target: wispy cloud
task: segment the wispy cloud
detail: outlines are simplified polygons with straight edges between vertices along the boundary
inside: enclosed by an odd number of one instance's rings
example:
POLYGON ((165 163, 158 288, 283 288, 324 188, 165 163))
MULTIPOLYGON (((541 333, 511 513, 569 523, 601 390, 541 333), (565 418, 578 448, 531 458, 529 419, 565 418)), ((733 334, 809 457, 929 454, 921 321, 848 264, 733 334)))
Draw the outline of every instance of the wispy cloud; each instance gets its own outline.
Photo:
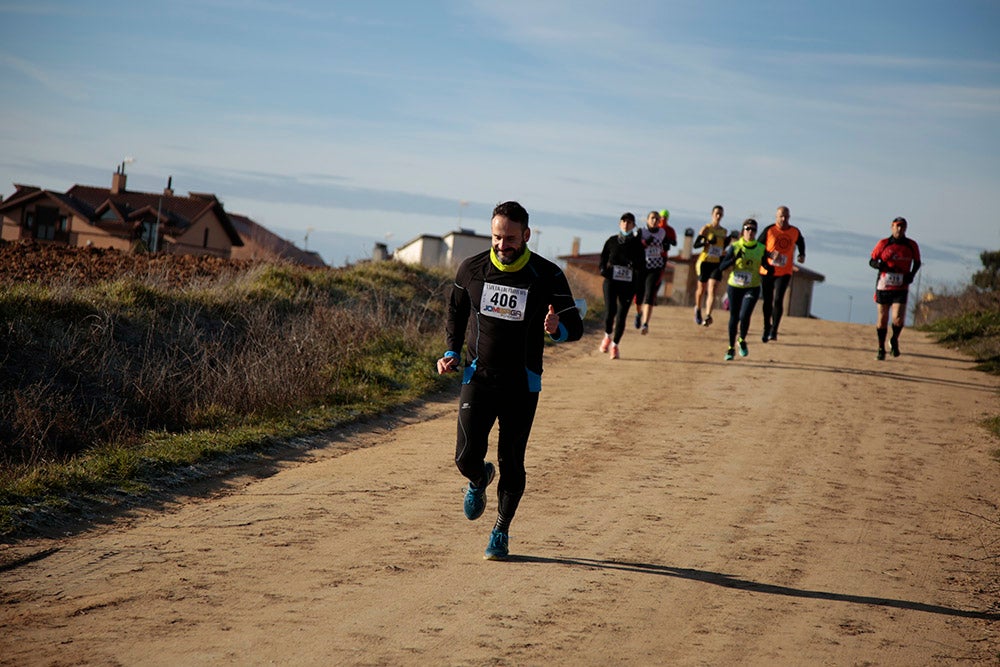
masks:
POLYGON ((50 68, 44 67, 9 53, 0 51, 0 70, 7 69, 15 75, 19 75, 41 86, 54 96, 73 102, 83 102, 88 96, 75 80, 55 74, 50 68))

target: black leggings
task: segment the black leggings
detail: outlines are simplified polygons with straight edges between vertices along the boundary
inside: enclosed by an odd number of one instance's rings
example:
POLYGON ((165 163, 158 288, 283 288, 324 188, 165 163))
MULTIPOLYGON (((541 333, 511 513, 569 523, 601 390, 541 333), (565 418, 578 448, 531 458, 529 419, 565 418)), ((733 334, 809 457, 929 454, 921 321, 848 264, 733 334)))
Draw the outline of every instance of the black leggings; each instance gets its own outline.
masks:
POLYGON ((737 326, 739 326, 739 337, 745 340, 748 334, 752 313, 760 295, 760 287, 742 288, 727 285, 730 315, 729 322, 729 346, 734 348, 737 335, 737 326))
POLYGON ((655 268, 653 269, 647 269, 642 281, 638 284, 635 300, 637 305, 648 304, 655 305, 657 296, 662 282, 663 268, 655 268))
POLYGON ((761 276, 761 282, 763 306, 764 327, 765 331, 777 331, 783 312, 783 305, 785 294, 790 282, 791 274, 780 276, 761 276))
POLYGON ((499 512, 509 520, 513 519, 525 488, 526 476, 524 463, 526 448, 540 394, 522 389, 513 389, 508 385, 490 384, 476 381, 475 375, 471 382, 462 386, 460 394, 457 441, 455 461, 460 472, 474 484, 480 481, 487 452, 489 435, 495 423, 499 422, 497 453, 499 468, 499 478, 497 489, 499 512))
POLYGON ((605 279, 603 283, 603 288, 606 312, 605 321, 605 332, 610 334, 613 330, 613 343, 618 344, 623 336, 626 321, 635 292, 635 285, 631 282, 617 281, 605 279))

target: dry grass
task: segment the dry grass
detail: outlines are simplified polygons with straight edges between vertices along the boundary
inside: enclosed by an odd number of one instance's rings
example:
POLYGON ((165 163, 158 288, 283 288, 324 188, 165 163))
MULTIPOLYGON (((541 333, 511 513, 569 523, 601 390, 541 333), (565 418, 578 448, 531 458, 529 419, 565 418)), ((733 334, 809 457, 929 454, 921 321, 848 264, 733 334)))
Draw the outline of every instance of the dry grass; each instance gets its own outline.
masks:
MULTIPOLYGON (((186 443, 184 436, 202 431, 240 433, 235 445, 277 433, 293 436, 328 426, 347 412, 357 415, 392 401, 403 401, 438 387, 440 381, 430 370, 443 341, 444 293, 451 276, 388 262, 340 270, 317 271, 286 266, 258 265, 199 279, 182 288, 172 287, 156 274, 128 275, 75 288, 65 281, 0 287, 0 364, 0 506, 44 495, 83 462, 110 473, 112 482, 121 485, 138 473, 153 441, 159 442, 158 461, 176 458, 161 447, 165 435, 186 443), (259 437, 247 429, 270 422, 259 437), (44 478, 50 481, 25 487, 25 481, 44 478), (290 421, 288 415, 313 415, 290 421)), ((179 456, 180 463, 191 463, 191 457, 179 456)))
POLYGON ((975 359, 980 370, 1000 375, 1000 291, 981 292, 973 288, 967 288, 959 292, 941 294, 922 300, 916 307, 916 320, 920 329, 934 333, 940 343, 959 350, 975 359))

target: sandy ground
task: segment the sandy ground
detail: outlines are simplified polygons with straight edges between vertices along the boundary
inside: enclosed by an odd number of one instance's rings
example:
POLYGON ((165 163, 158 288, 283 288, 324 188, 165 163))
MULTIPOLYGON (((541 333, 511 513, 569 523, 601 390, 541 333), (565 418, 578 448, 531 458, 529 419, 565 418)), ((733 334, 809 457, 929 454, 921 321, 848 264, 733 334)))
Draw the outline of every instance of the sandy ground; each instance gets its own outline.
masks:
POLYGON ((968 361, 908 329, 902 338, 903 357, 875 362, 872 326, 786 319, 780 340, 765 345, 752 336, 749 357, 724 363, 725 324, 696 328, 687 309, 659 308, 646 338, 629 329, 618 362, 596 352, 598 338, 589 337, 550 360, 528 456, 528 489, 511 532, 512 562, 490 562, 481 558, 496 508, 492 492, 485 517, 469 523, 461 510, 463 482, 452 464, 456 405, 451 397, 395 415, 362 430, 335 435, 261 477, 245 476, 73 536, 0 546, 0 664, 188 665, 255 664, 330 665, 994 665, 1000 663, 1000 466, 988 453, 1000 445, 977 422, 1000 411, 999 379, 972 370, 968 361))

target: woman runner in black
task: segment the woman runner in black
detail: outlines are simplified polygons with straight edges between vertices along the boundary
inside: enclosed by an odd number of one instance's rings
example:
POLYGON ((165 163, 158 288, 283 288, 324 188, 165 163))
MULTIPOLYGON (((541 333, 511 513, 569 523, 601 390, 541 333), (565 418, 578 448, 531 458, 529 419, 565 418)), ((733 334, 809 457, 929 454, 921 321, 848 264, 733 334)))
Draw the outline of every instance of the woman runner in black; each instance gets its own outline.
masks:
POLYGON ((644 249, 640 240, 635 233, 635 216, 629 211, 620 216, 619 233, 607 239, 602 251, 600 261, 600 273, 604 277, 603 290, 605 305, 605 334, 599 347, 601 353, 609 352, 609 359, 618 359, 620 355, 618 346, 623 335, 630 306, 639 282, 642 278, 645 261, 644 249))

